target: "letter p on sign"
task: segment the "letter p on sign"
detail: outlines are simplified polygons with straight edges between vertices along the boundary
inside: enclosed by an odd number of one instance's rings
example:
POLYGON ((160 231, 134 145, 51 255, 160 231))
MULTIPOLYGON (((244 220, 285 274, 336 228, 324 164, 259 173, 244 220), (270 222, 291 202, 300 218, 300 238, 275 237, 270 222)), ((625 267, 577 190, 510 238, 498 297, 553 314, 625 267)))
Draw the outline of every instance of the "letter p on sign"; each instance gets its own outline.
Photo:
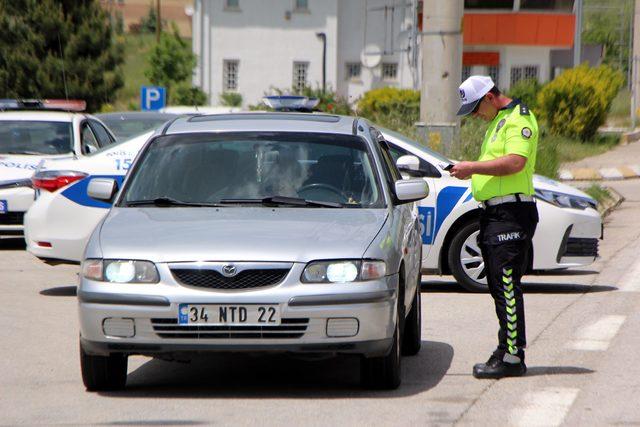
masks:
POLYGON ((148 86, 141 86, 141 111, 153 111, 158 110, 166 106, 166 90, 164 87, 148 86))

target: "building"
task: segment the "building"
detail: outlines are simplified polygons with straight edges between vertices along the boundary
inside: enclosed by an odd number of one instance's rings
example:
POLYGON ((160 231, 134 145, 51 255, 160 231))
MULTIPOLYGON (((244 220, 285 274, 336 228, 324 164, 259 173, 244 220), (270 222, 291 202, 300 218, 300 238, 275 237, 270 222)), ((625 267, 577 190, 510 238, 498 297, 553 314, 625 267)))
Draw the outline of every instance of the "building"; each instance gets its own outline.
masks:
MULTIPOLYGON (((193 48, 199 60, 194 75, 194 83, 205 91, 213 104, 218 103, 221 92, 239 92, 245 106, 258 103, 265 94, 272 94, 273 88, 295 90, 305 85, 320 86, 324 76, 327 86, 350 101, 355 101, 365 92, 373 88, 388 86, 418 89, 420 84, 419 34, 422 29, 422 0, 195 0, 195 12, 193 16, 193 48), (323 51, 326 47, 326 64, 323 71, 323 51)), ((491 75, 502 89, 507 89, 519 79, 536 78, 542 83, 552 78, 571 56, 575 23, 572 0, 466 0, 463 27, 464 41, 463 76, 478 73, 491 75)))

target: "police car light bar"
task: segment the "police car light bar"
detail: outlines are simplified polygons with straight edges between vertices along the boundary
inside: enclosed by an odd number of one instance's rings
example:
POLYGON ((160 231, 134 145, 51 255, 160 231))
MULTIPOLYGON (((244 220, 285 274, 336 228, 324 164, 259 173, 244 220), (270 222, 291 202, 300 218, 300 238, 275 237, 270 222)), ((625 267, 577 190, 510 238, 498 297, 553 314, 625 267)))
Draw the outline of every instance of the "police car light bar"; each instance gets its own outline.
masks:
POLYGON ((267 96, 263 98, 265 104, 269 107, 277 111, 286 111, 311 112, 319 104, 320 100, 317 98, 310 98, 303 96, 293 96, 290 95, 286 96, 267 96))
POLYGON ((16 99, 0 99, 0 111, 13 110, 54 110, 74 112, 84 111, 86 108, 86 102, 82 100, 49 99, 40 100, 36 99, 24 99, 20 100, 16 99))

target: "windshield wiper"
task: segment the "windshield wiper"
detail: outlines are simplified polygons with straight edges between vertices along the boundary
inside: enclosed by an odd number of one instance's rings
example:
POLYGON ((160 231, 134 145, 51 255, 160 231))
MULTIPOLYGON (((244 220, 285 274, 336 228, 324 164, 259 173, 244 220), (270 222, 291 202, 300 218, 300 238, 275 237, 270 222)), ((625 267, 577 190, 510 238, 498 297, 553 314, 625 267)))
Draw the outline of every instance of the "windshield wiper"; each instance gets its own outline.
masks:
POLYGON ((317 201, 291 197, 281 196, 271 196, 259 199, 224 199, 220 200, 220 204, 261 204, 269 206, 289 206, 312 207, 344 208, 342 204, 334 202, 317 201))
POLYGON ((219 207, 222 205, 213 203, 209 203, 187 202, 178 200, 168 197, 159 197, 154 199, 142 200, 126 201, 124 206, 149 206, 147 205, 162 207, 182 206, 189 207, 219 207))
POLYGON ((10 151, 5 153, 5 154, 16 155, 47 155, 45 154, 40 152, 24 150, 25 151, 10 151))

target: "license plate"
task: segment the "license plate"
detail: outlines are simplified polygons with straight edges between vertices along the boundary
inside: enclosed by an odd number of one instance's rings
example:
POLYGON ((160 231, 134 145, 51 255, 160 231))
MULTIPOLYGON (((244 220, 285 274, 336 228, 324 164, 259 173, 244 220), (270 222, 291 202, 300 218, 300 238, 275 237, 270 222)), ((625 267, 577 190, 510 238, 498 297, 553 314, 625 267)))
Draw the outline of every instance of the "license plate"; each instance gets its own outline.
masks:
POLYGON ((215 325, 280 325, 280 307, 277 305, 225 305, 203 304, 179 304, 179 324, 184 325, 200 324, 215 325))
POLYGON ((7 213, 8 209, 8 205, 6 200, 0 200, 0 213, 7 213))

